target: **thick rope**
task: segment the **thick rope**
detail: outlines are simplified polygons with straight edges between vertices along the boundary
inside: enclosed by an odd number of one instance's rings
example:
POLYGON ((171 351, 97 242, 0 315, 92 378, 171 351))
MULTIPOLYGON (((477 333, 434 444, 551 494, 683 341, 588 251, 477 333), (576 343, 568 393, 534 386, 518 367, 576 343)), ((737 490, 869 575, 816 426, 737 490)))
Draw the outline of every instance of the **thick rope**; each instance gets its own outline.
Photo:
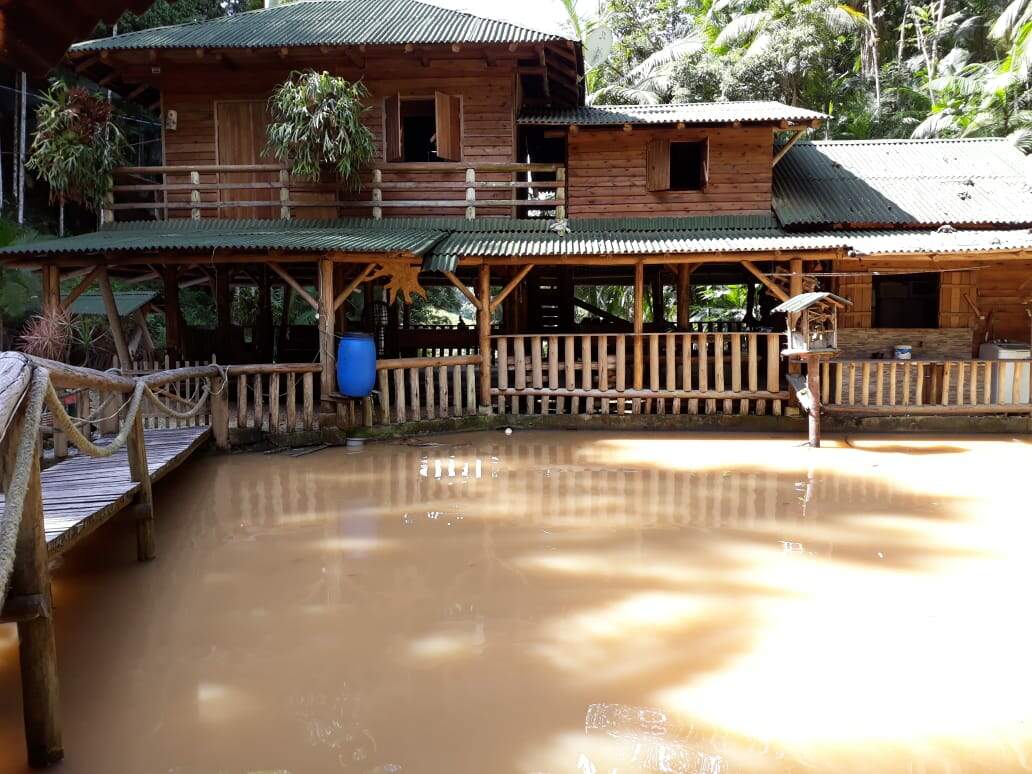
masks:
POLYGON ((45 396, 48 388, 52 390, 48 371, 44 368, 35 368, 29 390, 22 433, 19 439, 14 466, 5 496, 3 518, 0 522, 0 607, 5 597, 14 561, 17 538, 29 485, 36 449, 39 425, 45 396))
POLYGON ((177 419, 189 419, 195 416, 204 409, 210 394, 209 388, 206 383, 202 390, 201 396, 191 408, 183 412, 179 412, 164 404, 149 386, 145 386, 145 393, 150 402, 162 413, 177 419))
POLYGON ((141 381, 136 383, 123 424, 118 433, 110 443, 104 446, 98 446, 80 432, 66 411, 53 385, 48 382, 46 394, 46 402, 51 411, 54 424, 66 433, 69 440, 82 452, 92 457, 110 457, 124 447, 128 439, 147 388, 146 384, 141 381))

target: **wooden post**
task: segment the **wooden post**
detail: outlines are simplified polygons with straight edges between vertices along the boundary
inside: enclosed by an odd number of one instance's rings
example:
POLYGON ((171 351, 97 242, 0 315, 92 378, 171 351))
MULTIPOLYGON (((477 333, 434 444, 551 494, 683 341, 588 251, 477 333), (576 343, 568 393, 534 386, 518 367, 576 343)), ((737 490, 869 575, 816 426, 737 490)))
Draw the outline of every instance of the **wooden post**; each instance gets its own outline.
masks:
POLYGON ((336 390, 336 363, 334 317, 334 279, 333 262, 327 259, 321 259, 318 264, 319 286, 319 299, 318 319, 320 364, 322 368, 320 386, 321 400, 324 411, 334 411, 329 402, 330 394, 336 390))
MULTIPOLYGON (((212 431, 216 447, 221 450, 229 450, 229 421, 230 417, 229 406, 229 388, 227 380, 222 377, 212 377, 211 407, 212 413, 212 431)), ((278 410, 278 396, 270 398, 276 401, 276 407, 278 410)), ((270 432, 277 432, 276 428, 270 425, 270 432)))
POLYGON ((134 420, 127 446, 129 466, 132 480, 140 483, 141 487, 136 497, 134 508, 137 530, 138 561, 152 561, 156 556, 154 532, 154 521, 152 487, 147 461, 142 406, 134 420))
POLYGON ((131 359, 111 285, 109 276, 105 266, 98 276, 98 282, 101 292, 108 320, 121 368, 125 369, 130 367, 131 359))
POLYGON ((821 444, 821 400, 820 377, 820 362, 818 358, 812 357, 807 359, 807 386, 810 397, 810 404, 808 408, 808 434, 809 445, 814 448, 819 448, 821 444))
POLYGON ((166 265, 161 268, 163 284, 164 307, 166 328, 166 353, 170 360, 174 362, 182 358, 182 330, 183 320, 180 307, 178 278, 179 274, 179 267, 172 265, 166 265))
POLYGON ((653 321, 656 325, 653 330, 660 330, 665 320, 665 305, 664 301, 662 276, 663 272, 661 266, 656 266, 651 281, 652 304, 653 310, 653 321))
POLYGON ((640 391, 643 387, 644 352, 643 348, 643 309, 644 287, 644 264, 640 261, 635 264, 634 279, 633 310, 633 325, 634 339, 633 362, 633 388, 640 391))
MULTIPOLYGON (((199 171, 194 170, 190 172, 190 182, 192 186, 196 186, 190 192, 190 198, 191 204, 198 205, 201 203, 201 191, 196 187, 200 185, 200 175, 199 171)), ((191 220, 201 220, 201 212, 200 208, 195 206, 191 210, 191 220)))
POLYGON ((230 267, 224 264, 220 264, 215 266, 215 285, 214 289, 217 327, 216 336, 216 350, 219 363, 234 363, 234 355, 231 351, 231 302, 230 267))
POLYGON ((679 330, 686 331, 690 328, 691 302, 691 287, 690 283, 691 269, 690 264, 678 264, 677 269, 677 325, 679 330))
MULTIPOLYGON (((32 455, 29 484, 17 537, 15 558, 8 597, 8 605, 19 599, 34 597, 40 598, 42 615, 18 623, 19 650, 24 724, 29 766, 41 768, 57 763, 64 757, 61 728, 58 715, 59 695, 56 647, 52 614, 52 599, 43 518, 38 448, 32 455)), ((8 492, 17 454, 17 444, 25 430, 24 413, 20 413, 7 434, 3 446, 2 463, 4 489, 8 492)))
POLYGON ((60 286, 60 271, 58 266, 44 264, 41 269, 42 308, 45 313, 53 313, 57 312, 61 309, 60 286))
POLYGON ((479 301, 478 320, 479 345, 481 358, 480 369, 479 400, 482 412, 491 413, 491 309, 490 286, 490 267, 486 264, 482 264, 479 269, 477 293, 479 301))

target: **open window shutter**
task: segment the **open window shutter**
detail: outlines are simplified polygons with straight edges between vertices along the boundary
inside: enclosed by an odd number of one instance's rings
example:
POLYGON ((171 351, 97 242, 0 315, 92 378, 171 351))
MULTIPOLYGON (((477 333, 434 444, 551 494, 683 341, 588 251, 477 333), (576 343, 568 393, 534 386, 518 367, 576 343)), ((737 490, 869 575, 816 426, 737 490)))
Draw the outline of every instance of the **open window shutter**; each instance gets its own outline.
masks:
POLYGON ((391 95, 386 98, 384 107, 385 113, 384 119, 385 131, 385 157, 388 162, 397 162, 403 158, 403 149, 401 119, 400 111, 401 107, 400 95, 391 95))
POLYGON ((706 188, 709 182, 710 158, 710 147, 708 139, 703 141, 701 152, 701 187, 706 188))
POLYGON ((437 154, 439 158, 454 161, 461 161, 461 101, 459 97, 449 95, 439 92, 435 92, 435 107, 437 154))
POLYGON ((670 140, 657 139, 649 142, 647 147, 646 160, 647 190, 653 191, 670 190, 670 140))

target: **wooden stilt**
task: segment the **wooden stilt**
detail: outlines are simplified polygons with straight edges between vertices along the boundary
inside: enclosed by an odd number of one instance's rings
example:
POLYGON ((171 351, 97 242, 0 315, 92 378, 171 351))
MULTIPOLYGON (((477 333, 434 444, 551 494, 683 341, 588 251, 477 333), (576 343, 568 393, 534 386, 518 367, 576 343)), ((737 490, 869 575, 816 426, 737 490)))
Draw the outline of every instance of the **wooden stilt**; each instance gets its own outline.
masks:
MULTIPOLYGON (((212 416, 212 431, 216 447, 221 450, 229 449, 229 389, 227 381, 221 377, 214 377, 212 381, 211 406, 212 416)), ((270 408, 272 419, 270 419, 270 433, 278 432, 279 403, 278 374, 274 374, 276 388, 274 392, 270 387, 270 408)))
MULTIPOLYGON (((23 710, 28 761, 30 766, 42 768, 60 761, 64 757, 59 716, 59 699, 56 646, 53 623, 51 589, 43 521, 39 458, 38 453, 32 455, 32 469, 16 545, 16 551, 9 592, 9 599, 39 598, 41 615, 18 623, 18 628, 23 710)), ((3 452, 4 489, 8 491, 17 453, 17 445, 24 431, 24 415, 20 415, 7 434, 3 452)))
POLYGON ((336 345, 334 325, 334 281, 333 262, 323 258, 319 263, 319 300, 318 319, 320 364, 322 368, 320 385, 324 411, 331 412, 335 410, 328 402, 329 395, 336 389, 336 345))
POLYGON ((691 305, 691 292, 690 277, 692 268, 690 264, 678 264, 677 269, 677 325, 679 330, 687 331, 690 325, 691 305))
POLYGON ((478 314, 478 326, 479 344, 481 360, 480 365, 480 374, 479 401, 481 409, 489 414, 491 406, 491 346, 490 342, 491 326, 490 269, 487 264, 482 264, 479 269, 477 291, 479 305, 478 314))
POLYGON ((136 415, 127 445, 129 466, 132 480, 141 483, 140 492, 136 495, 135 510, 137 537, 138 561, 152 561, 156 555, 154 528, 153 497, 146 450, 142 409, 136 415))
POLYGON ((174 265, 166 265, 161 268, 163 285, 166 343, 166 354, 172 362, 176 362, 182 358, 183 350, 182 333, 182 316, 179 299, 179 268, 174 265))
MULTIPOLYGON (((632 320, 633 324, 633 388, 640 391, 643 387, 644 363, 643 317, 644 280, 644 264, 640 261, 635 264, 632 320)), ((635 414, 640 404, 640 400, 634 399, 633 405, 635 414)))

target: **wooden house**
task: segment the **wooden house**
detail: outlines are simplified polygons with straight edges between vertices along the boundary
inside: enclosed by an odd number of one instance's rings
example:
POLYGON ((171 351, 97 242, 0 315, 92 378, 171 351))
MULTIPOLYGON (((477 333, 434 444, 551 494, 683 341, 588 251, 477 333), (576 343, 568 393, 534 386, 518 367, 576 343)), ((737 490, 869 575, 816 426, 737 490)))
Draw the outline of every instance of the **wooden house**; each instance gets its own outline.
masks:
POLYGON ((828 116, 813 110, 770 102, 617 106, 585 106, 580 42, 409 0, 310 0, 202 23, 125 34, 72 46, 66 63, 84 77, 153 108, 162 125, 161 165, 120 169, 98 232, 1 250, 3 259, 42 269, 47 305, 62 305, 60 278, 83 277, 73 294, 112 275, 129 281, 162 280, 171 356, 221 361, 318 360, 325 408, 333 401, 336 334, 355 328, 375 333, 383 360, 373 421, 392 422, 454 414, 448 394, 467 412, 558 414, 782 414, 790 402, 775 304, 805 291, 831 290, 852 302, 839 318, 839 357, 825 364, 824 405, 869 411, 920 413, 944 406, 970 413, 1029 412, 1019 387, 1000 400, 993 362, 976 359, 984 339, 1028 339, 1032 288, 1032 196, 1023 155, 1004 140, 811 142, 828 116), (364 82, 371 93, 365 118, 377 142, 377 161, 364 171, 361 191, 347 191, 334 179, 302 184, 265 154, 266 103, 271 90, 296 70, 314 68, 364 82), (457 287, 475 311, 476 325, 419 326, 389 290, 416 283, 457 287), (219 318, 216 331, 189 331, 177 308, 182 285, 210 284, 219 318), (749 299, 744 319, 709 319, 692 288, 745 285, 749 299), (273 286, 283 286, 287 302, 311 305, 319 323, 306 332, 277 325, 269 297, 273 286), (590 302, 586 287, 624 285, 634 300, 628 319, 590 302), (258 288, 258 318, 245 328, 232 321, 231 289, 241 284, 258 288), (905 365, 882 357, 897 344, 911 344, 916 358, 905 365))

